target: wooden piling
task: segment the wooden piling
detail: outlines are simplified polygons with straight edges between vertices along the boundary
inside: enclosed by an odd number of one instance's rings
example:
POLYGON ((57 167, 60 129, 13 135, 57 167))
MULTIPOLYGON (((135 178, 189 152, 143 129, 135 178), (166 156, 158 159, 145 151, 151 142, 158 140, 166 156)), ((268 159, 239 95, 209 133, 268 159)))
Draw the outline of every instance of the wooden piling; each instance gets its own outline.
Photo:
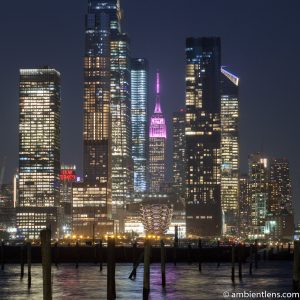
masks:
POLYGON ((232 282, 235 282, 235 244, 233 244, 232 247, 232 269, 231 276, 232 282))
POLYGON ((199 239, 198 244, 198 261, 199 267, 198 265, 199 271, 200 272, 202 272, 202 241, 203 240, 199 239))
POLYGON ((291 251, 291 243, 288 243, 288 252, 290 255, 291 251))
POLYGON ((242 280, 242 249, 243 249, 241 244, 239 244, 238 247, 238 256, 239 272, 239 279, 242 280))
POLYGON ((258 242, 259 241, 255 240, 255 244, 254 255, 255 269, 259 268, 258 267, 258 242))
POLYGON ((300 241, 294 241, 294 254, 293 273, 293 291, 298 293, 299 291, 300 293, 300 287, 299 283, 300 275, 300 241))
POLYGON ((20 274, 21 280, 24 276, 24 245, 22 244, 20 248, 20 268, 21 266, 20 274))
POLYGON ((220 242, 218 239, 217 244, 217 268, 221 267, 220 266, 220 242))
POLYGON ((43 274, 43 300, 52 300, 52 296, 51 275, 51 230, 49 229, 45 229, 40 232, 41 242, 42 262, 43 274))
POLYGON ((58 268, 58 263, 59 253, 58 242, 55 242, 54 249, 55 266, 58 268))
POLYGON ((1 246, 1 270, 4 270, 5 260, 5 246, 4 241, 2 241, 1 246))
POLYGON ((162 239, 161 242, 161 268, 162 282, 162 286, 165 287, 166 285, 166 257, 164 241, 162 239))
POLYGON ((187 256, 188 264, 192 264, 192 247, 190 243, 188 245, 188 250, 187 255, 188 257, 187 256))
POLYGON ((28 275, 28 289, 32 288, 31 287, 31 256, 32 258, 31 252, 32 248, 31 247, 31 242, 28 242, 27 245, 27 261, 28 273, 27 271, 28 275))
POLYGON ((176 267, 177 261, 177 255, 178 241, 179 243, 178 236, 178 227, 176 224, 175 229, 174 245, 173 252, 173 258, 174 264, 176 267))
POLYGON ((148 298, 150 291, 150 259, 151 245, 150 240, 148 240, 146 239, 144 243, 144 269, 143 288, 143 298, 144 300, 148 299, 148 298))
POLYGON ((133 243, 132 254, 133 269, 133 273, 132 277, 136 278, 136 269, 135 267, 137 263, 137 243, 135 242, 133 243))
POLYGON ((77 240, 76 245, 76 265, 75 266, 77 270, 79 266, 79 243, 77 240))
POLYGON ((103 244, 101 239, 99 242, 99 260, 100 268, 100 272, 102 272, 103 268, 103 244))
POLYGON ((115 277, 115 240, 110 238, 108 239, 107 254, 107 299, 110 300, 115 299, 116 297, 115 277))
POLYGON ((249 264, 249 274, 252 275, 253 261, 253 246, 251 243, 250 248, 250 250, 249 261, 250 259, 249 264))

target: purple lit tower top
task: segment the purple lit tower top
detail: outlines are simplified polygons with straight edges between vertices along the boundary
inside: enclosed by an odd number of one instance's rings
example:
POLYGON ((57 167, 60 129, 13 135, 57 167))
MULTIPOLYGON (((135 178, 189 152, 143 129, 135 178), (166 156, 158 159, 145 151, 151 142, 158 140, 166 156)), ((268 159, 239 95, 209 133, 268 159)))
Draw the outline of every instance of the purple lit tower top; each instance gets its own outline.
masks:
POLYGON ((150 193, 159 193, 161 185, 165 182, 165 171, 166 149, 166 145, 167 133, 166 122, 164 117, 162 113, 160 99, 160 80, 159 73, 157 73, 156 96, 156 103, 154 113, 151 118, 150 125, 149 136, 150 134, 149 143, 149 181, 150 193))
POLYGON ((150 138, 167 138, 167 132, 165 119, 162 113, 161 105, 160 100, 160 76, 158 72, 157 73, 156 94, 156 103, 154 111, 154 113, 151 118, 150 127, 150 138))

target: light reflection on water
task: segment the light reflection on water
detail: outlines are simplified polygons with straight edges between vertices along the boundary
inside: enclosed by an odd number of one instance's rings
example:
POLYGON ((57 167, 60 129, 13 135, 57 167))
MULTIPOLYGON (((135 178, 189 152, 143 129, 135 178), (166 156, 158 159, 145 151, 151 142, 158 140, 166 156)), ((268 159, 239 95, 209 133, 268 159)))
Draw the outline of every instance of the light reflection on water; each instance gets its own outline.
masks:
MULTIPOLYGON (((223 299, 223 291, 245 291, 260 292, 264 291, 273 292, 291 292, 292 288, 292 262, 261 262, 258 269, 253 271, 253 277, 248 276, 248 264, 244 265, 244 277, 241 283, 237 277, 235 286, 232 285, 231 278, 231 264, 223 264, 218 270, 215 263, 203 264, 202 273, 199 273, 197 264, 190 265, 184 264, 178 264, 176 267, 171 264, 167 264, 167 286, 165 291, 161 286, 160 264, 151 264, 151 291, 149 299, 155 300, 164 299, 176 300, 203 299, 223 299)), ((75 265, 60 265, 58 269, 53 266, 52 270, 53 280, 53 299, 81 299, 106 299, 106 269, 104 265, 102 273, 99 270, 99 266, 93 265, 80 265, 79 269, 75 269, 75 265)), ((24 279, 20 281, 20 267, 17 265, 6 265, 4 271, 0 271, 0 299, 11 299, 15 300, 24 299, 42 299, 42 282, 41 265, 32 265, 32 287, 29 293, 27 289, 26 265, 24 279)), ((135 281, 128 280, 132 267, 130 264, 117 264, 116 271, 116 279, 117 299, 142 299, 143 269, 142 265, 138 268, 137 277, 135 281)))

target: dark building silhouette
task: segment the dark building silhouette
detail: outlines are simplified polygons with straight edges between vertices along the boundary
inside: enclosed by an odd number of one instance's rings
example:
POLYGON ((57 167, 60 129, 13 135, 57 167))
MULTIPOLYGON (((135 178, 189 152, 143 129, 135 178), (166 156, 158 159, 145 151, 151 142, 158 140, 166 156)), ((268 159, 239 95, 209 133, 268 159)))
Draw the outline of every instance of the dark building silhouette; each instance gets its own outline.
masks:
POLYGON ((221 200, 220 171, 221 157, 220 148, 221 144, 220 121, 220 105, 221 95, 220 91, 221 77, 221 43, 220 38, 215 37, 203 38, 188 38, 186 42, 186 155, 187 159, 186 174, 186 185, 187 189, 186 202, 186 223, 188 235, 207 236, 220 236, 222 227, 221 214, 221 200))

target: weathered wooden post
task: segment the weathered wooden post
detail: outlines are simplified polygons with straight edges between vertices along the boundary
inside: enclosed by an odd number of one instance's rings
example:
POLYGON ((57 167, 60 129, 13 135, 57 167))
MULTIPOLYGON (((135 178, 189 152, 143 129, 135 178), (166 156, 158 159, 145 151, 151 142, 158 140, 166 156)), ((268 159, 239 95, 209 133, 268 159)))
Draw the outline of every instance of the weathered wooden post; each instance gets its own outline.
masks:
POLYGON ((27 259, 28 275, 28 289, 32 288, 31 287, 31 242, 28 242, 27 245, 27 259))
POLYGON ((255 268, 256 270, 258 267, 258 242, 259 241, 255 240, 255 245, 254 254, 255 268))
POLYGON ((146 239, 145 238, 144 247, 144 269, 143 288, 143 300, 148 299, 148 298, 150 291, 150 259, 151 245, 150 240, 146 239))
POLYGON ((76 265, 75 266, 77 270, 79 266, 79 243, 77 240, 76 245, 76 265))
POLYGON ((162 286, 165 287, 166 285, 166 265, 165 267, 166 262, 165 249, 164 241, 162 239, 161 241, 161 268, 162 282, 162 286))
POLYGON ((233 283, 235 280, 235 244, 233 244, 232 247, 232 268, 231 277, 233 283))
POLYGON ((241 281, 242 277, 242 246, 240 243, 238 246, 238 256, 239 272, 239 278, 241 281))
POLYGON ((300 290, 299 284, 300 272, 300 241, 294 241, 294 255, 293 272, 293 291, 295 292, 299 292, 300 290))
POLYGON ((55 265, 58 269, 58 259, 59 255, 58 242, 55 242, 54 249, 55 264, 55 265))
POLYGON ((187 254, 188 258, 188 264, 192 264, 192 247, 190 243, 188 245, 188 250, 187 254))
POLYGON ((22 244, 20 248, 20 263, 21 269, 20 274, 21 280, 24 276, 24 245, 22 244))
POLYGON ((290 255, 291 251, 291 243, 288 243, 288 252, 290 255))
POLYGON ((177 255, 178 241, 179 243, 178 236, 178 225, 176 225, 175 228, 174 246, 173 253, 173 258, 174 264, 176 267, 177 261, 177 255))
POLYGON ((253 244, 251 244, 250 246, 250 250, 249 261, 250 259, 249 266, 249 274, 252 275, 253 261, 253 244))
POLYGON ((41 238, 41 246, 42 258, 43 278, 43 300, 52 300, 52 296, 51 275, 51 230, 49 229, 44 229, 46 230, 42 230, 40 234, 41 238))
POLYGON ((115 277, 115 240, 111 238, 108 239, 107 254, 107 299, 110 300, 115 299, 116 297, 115 277))
POLYGON ((218 239, 217 244, 217 268, 221 267, 220 266, 220 250, 221 252, 220 246, 220 242, 218 239))
POLYGON ((103 244, 101 239, 99 242, 99 258, 100 268, 100 272, 102 272, 103 268, 103 244))
POLYGON ((136 240, 133 244, 132 253, 133 270, 133 277, 136 278, 136 268, 135 268, 137 261, 137 245, 136 240))
POLYGON ((198 244, 198 260, 199 268, 199 272, 202 272, 202 241, 203 240, 199 239, 198 244))
POLYGON ((4 247, 5 247, 4 241, 2 241, 1 246, 1 270, 4 270, 5 260, 5 251, 4 247))

